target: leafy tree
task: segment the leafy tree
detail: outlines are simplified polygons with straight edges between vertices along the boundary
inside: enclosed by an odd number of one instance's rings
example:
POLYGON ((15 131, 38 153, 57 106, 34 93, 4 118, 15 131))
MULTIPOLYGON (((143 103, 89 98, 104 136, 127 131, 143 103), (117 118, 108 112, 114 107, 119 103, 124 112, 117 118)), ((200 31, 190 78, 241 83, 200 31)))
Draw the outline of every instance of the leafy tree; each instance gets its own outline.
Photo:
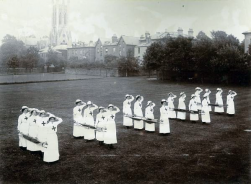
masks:
POLYGON ((105 55, 104 60, 107 67, 113 67, 111 68, 115 67, 118 67, 118 57, 113 55, 105 55))
POLYGON ((28 48, 23 54, 22 59, 22 67, 26 68, 27 70, 28 68, 31 69, 37 66, 38 62, 40 57, 39 58, 38 50, 36 48, 32 47, 28 48))
POLYGON ((118 66, 121 71, 125 71, 126 72, 126 76, 128 76, 128 72, 138 72, 139 70, 139 65, 137 59, 134 57, 133 52, 130 48, 127 52, 127 53, 126 57, 123 56, 118 59, 118 66))

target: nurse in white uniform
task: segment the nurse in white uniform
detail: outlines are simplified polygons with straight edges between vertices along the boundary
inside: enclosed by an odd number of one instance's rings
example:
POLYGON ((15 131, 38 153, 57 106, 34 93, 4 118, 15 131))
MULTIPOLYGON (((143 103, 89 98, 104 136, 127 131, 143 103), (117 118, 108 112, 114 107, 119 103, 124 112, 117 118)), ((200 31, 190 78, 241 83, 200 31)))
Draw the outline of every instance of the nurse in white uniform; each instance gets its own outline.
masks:
POLYGON ((83 112, 83 108, 86 107, 86 103, 79 99, 77 99, 75 103, 76 103, 76 107, 74 107, 73 112, 73 121, 74 119, 73 134, 74 138, 83 138, 84 136, 85 131, 85 127, 81 126, 81 123, 83 123, 83 118, 82 114, 83 112))
MULTIPOLYGON (((134 115, 139 117, 143 117, 142 107, 142 103, 144 99, 143 96, 137 95, 136 98, 136 102, 134 104, 134 115)), ((144 124, 143 120, 134 120, 134 129, 138 130, 142 130, 144 128, 144 124)))
POLYGON ((109 147, 109 148, 113 148, 113 144, 116 144, 117 142, 116 125, 115 121, 115 117, 118 112, 120 112, 120 109, 117 107, 109 103, 108 110, 106 113, 107 120, 106 123, 106 131, 104 135, 104 143, 110 146, 109 147))
POLYGON ((160 119, 159 132, 160 134, 164 134, 166 135, 170 134, 170 130, 169 117, 169 109, 167 101, 164 99, 162 99, 161 104, 162 105, 160 109, 160 119))
MULTIPOLYGON (((205 89, 205 94, 203 95, 207 97, 208 104, 212 103, 210 101, 210 95, 211 91, 209 89, 205 89)), ((209 111, 212 111, 212 108, 209 104, 208 110, 209 108, 209 111)))
POLYGON ((125 116, 127 115, 132 116, 131 102, 135 99, 134 98, 132 95, 127 94, 125 97, 126 99, 123 103, 123 115, 124 113, 123 120, 123 125, 127 127, 127 129, 132 126, 133 126, 133 120, 130 118, 125 116))
MULTIPOLYGON (((87 102, 87 107, 84 111, 84 123, 86 124, 94 127, 95 126, 94 119, 94 110, 98 109, 98 106, 94 104, 90 101, 87 102)), ((87 142, 91 140, 94 140, 95 138, 95 130, 91 128, 86 128, 85 131, 85 135, 84 137, 86 141, 87 142)))
MULTIPOLYGON (((196 99, 195 100, 196 96, 193 94, 192 93, 191 98, 189 104, 189 111, 198 111, 198 107, 196 99)), ((191 112, 190 115, 190 121, 195 122, 199 120, 199 116, 196 112, 196 114, 191 112)))
MULTIPOLYGON (((151 102, 153 101, 148 101, 147 104, 147 106, 145 110, 145 118, 154 119, 154 111, 155 103, 151 102)), ((155 123, 151 123, 145 122, 145 130, 148 132, 154 132, 155 130, 155 123)))
POLYGON ((96 131, 96 138, 99 142, 99 145, 103 145, 104 139, 104 133, 103 129, 104 130, 106 125, 107 119, 106 111, 104 107, 100 106, 99 108, 99 112, 96 117, 96 120, 95 127, 99 129, 99 130, 96 131))
POLYGON ((215 112, 219 113, 219 114, 224 112, 223 102, 222 95, 223 90, 221 88, 217 88, 216 96, 216 100, 215 104, 219 106, 215 106, 215 112))
MULTIPOLYGON (((41 109, 40 114, 37 118, 38 131, 37 136, 38 141, 40 141, 42 143, 46 142, 47 130, 46 124, 47 124, 49 118, 49 114, 47 113, 43 110, 42 111, 41 109)), ((45 148, 41 145, 43 144, 39 144, 38 146, 41 152, 45 152, 44 151, 45 148)))
POLYGON ((27 120, 23 119, 28 116, 28 110, 29 112, 28 108, 29 109, 27 106, 23 106, 20 111, 23 113, 19 116, 18 120, 18 124, 17 128, 19 135, 19 147, 24 150, 26 149, 27 145, 26 139, 24 138, 23 137, 22 132, 22 128, 23 124, 21 124, 27 120))
MULTIPOLYGON (((183 92, 181 92, 180 95, 178 107, 178 109, 185 110, 186 110, 186 106, 185 102, 186 94, 183 92)), ((186 112, 182 112, 178 111, 177 114, 177 119, 179 119, 183 121, 186 119, 186 112)))
MULTIPOLYGON (((29 130, 28 134, 30 138, 31 137, 35 139, 37 139, 38 129, 39 128, 37 124, 37 122, 38 114, 39 110, 34 108, 35 109, 31 109, 31 114, 28 120, 29 126, 29 130)), ((27 150, 29 150, 33 152, 40 151, 40 149, 38 145, 39 144, 34 143, 30 141, 28 142, 27 143, 27 150)))
POLYGON ((199 88, 201 87, 196 87, 195 90, 195 100, 197 104, 198 108, 198 110, 201 110, 202 106, 202 102, 201 101, 200 95, 203 90, 204 89, 199 88))
POLYGON ((47 132, 46 137, 47 148, 45 148, 44 152, 44 156, 43 161, 45 162, 49 162, 49 163, 58 161, 59 159, 59 150, 58 145, 57 128, 58 124, 62 123, 62 119, 54 116, 55 115, 51 115, 46 123, 45 127, 47 128, 47 132))
MULTIPOLYGON (((28 120, 30 116, 30 111, 29 109, 25 109, 24 111, 24 115, 21 120, 21 123, 19 127, 21 133, 28 136, 29 132, 29 124, 28 120)), ((21 142, 22 147, 28 148, 27 147, 27 143, 30 142, 30 141, 24 138, 22 138, 22 144, 21 142)))
POLYGON ((229 92, 227 96, 227 114, 230 115, 234 115, 235 113, 235 112, 234 97, 238 94, 234 91, 229 90, 229 92))
POLYGON ((202 112, 201 116, 202 122, 203 123, 209 124, 211 122, 210 115, 209 107, 207 98, 207 94, 204 94, 202 102, 202 112))
POLYGON ((169 113, 169 118, 171 119, 175 119, 176 117, 176 111, 173 109, 175 108, 174 105, 174 99, 178 96, 174 95, 171 91, 168 95, 168 99, 167 100, 169 108, 170 108, 169 113))

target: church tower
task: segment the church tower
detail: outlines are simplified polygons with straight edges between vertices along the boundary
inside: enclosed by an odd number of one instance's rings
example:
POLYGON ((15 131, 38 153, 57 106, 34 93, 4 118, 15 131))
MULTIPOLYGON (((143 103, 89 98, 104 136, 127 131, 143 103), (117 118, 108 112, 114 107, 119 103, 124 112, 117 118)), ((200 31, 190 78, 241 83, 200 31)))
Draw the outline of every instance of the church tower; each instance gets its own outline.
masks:
POLYGON ((53 46, 62 45, 66 45, 71 46, 72 44, 71 34, 69 30, 68 29, 68 10, 69 0, 53 0, 52 22, 52 29, 50 35, 50 45, 53 46))

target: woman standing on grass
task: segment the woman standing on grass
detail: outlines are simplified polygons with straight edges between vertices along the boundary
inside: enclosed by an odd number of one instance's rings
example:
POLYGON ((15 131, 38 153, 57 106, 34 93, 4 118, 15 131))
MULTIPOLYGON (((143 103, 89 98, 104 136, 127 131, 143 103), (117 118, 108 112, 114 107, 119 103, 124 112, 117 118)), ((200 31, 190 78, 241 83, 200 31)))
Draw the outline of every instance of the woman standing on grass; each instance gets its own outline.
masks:
POLYGON ((168 100, 167 98, 168 105, 170 109, 169 112, 169 118, 171 119, 175 119, 176 117, 176 111, 173 109, 175 108, 174 105, 174 98, 178 97, 171 92, 168 94, 168 100))
POLYGON ((129 115, 127 116, 132 116, 131 103, 134 99, 135 98, 131 95, 127 94, 125 97, 126 99, 123 103, 123 115, 124 113, 123 120, 123 125, 127 127, 127 129, 132 126, 133 126, 133 120, 130 118, 125 116, 129 115))
MULTIPOLYGON (((47 130, 47 129, 46 125, 49 118, 49 114, 47 113, 43 110, 42 110, 38 113, 40 113, 38 117, 37 118, 38 130, 37 137, 38 141, 42 143, 46 142, 47 130)), ((44 149, 43 145, 39 144, 39 148, 41 152, 44 152, 45 147, 44 149)))
POLYGON ((201 87, 196 87, 195 90, 195 94, 194 94, 195 96, 195 100, 197 104, 198 108, 198 110, 201 110, 202 106, 202 104, 201 100, 200 95, 203 90, 204 89, 199 88, 201 87))
POLYGON ((120 112, 120 109, 117 107, 111 104, 108 107, 108 111, 106 113, 107 120, 106 123, 105 128, 106 126, 106 131, 104 135, 104 143, 110 146, 109 147, 109 148, 113 148, 113 144, 116 144, 117 142, 116 125, 115 121, 115 117, 116 113, 120 112))
POLYGON ((43 161, 46 162, 55 162, 59 160, 59 150, 58 145, 57 128, 58 124, 62 123, 62 119, 54 116, 55 115, 51 115, 48 120, 46 125, 47 131, 46 138, 47 148, 45 148, 44 152, 44 156, 43 161))
MULTIPOLYGON (((29 130, 28 134, 30 138, 31 137, 35 139, 37 139, 38 129, 39 128, 37 124, 38 113, 38 109, 31 109, 31 114, 28 120, 29 126, 29 130)), ((29 150, 33 152, 38 151, 40 151, 38 144, 34 143, 30 141, 28 141, 27 144, 27 150, 29 150)))
POLYGON ((199 120, 198 110, 198 106, 196 100, 195 101, 196 96, 193 94, 192 93, 191 98, 189 104, 189 111, 191 111, 190 114, 190 121, 194 122, 194 123, 199 120), (193 112, 196 111, 196 113, 193 112))
POLYGON ((27 117, 28 119, 28 115, 29 109, 27 106, 22 106, 21 110, 19 110, 23 113, 19 116, 18 120, 18 124, 17 128, 19 135, 19 147, 24 150, 25 150, 27 146, 27 142, 25 138, 24 138, 22 134, 23 132, 23 125, 25 125, 26 119, 27 117))
POLYGON ((211 122, 210 115, 209 107, 206 93, 203 97, 202 106, 202 113, 201 111, 202 115, 201 113, 202 123, 210 124, 209 123, 211 122))
MULTIPOLYGON (((180 95, 178 109, 185 110, 186 110, 186 106, 185 102, 186 94, 183 92, 181 92, 180 95)), ((186 112, 184 112, 178 111, 177 114, 177 119, 179 119, 183 121, 186 119, 186 112)))
MULTIPOLYGON (((151 102, 153 101, 148 101, 147 104, 147 106, 145 110, 145 118, 152 119, 154 119, 154 110, 153 108, 155 107, 155 103, 151 102)), ((149 132, 154 132, 155 130, 155 123, 151 123, 145 122, 145 130, 149 132)))
POLYGON ((170 134, 170 130, 169 117, 169 109, 167 101, 164 99, 162 99, 161 103, 162 107, 160 109, 160 118, 159 133, 162 134, 170 134))
MULTIPOLYGON (((98 107, 98 106, 94 104, 90 101, 87 102, 87 107, 84 111, 84 123, 86 124, 94 127, 95 126, 94 122, 93 111, 97 109, 98 107)), ((94 140, 95 138, 95 130, 91 128, 86 128, 85 131, 85 137, 84 137, 87 143, 90 140, 94 140)))
POLYGON ((234 97, 238 94, 234 91, 229 90, 229 92, 227 96, 227 114, 232 115, 236 114, 235 113, 235 112, 234 97))
POLYGON ((217 88, 216 97, 216 102, 214 103, 218 106, 215 106, 215 112, 219 113, 219 114, 224 112, 223 102, 222 95, 223 90, 221 88, 217 88))
MULTIPOLYGON (((209 98, 211 91, 209 89, 205 89, 205 94, 203 95, 207 97, 207 101, 209 105, 210 103, 210 96, 209 98)), ((208 107, 209 111, 212 111, 212 109, 210 105, 208 107)))
MULTIPOLYGON (((142 103, 144 99, 143 96, 137 95, 136 98, 136 102, 134 104, 134 115, 138 117, 143 117, 142 107, 142 103)), ((143 129, 144 128, 144 124, 143 120, 134 120, 134 129, 139 130, 143 129)))
POLYGON ((85 129, 85 127, 81 126, 81 123, 83 123, 83 119, 82 114, 83 110, 86 105, 86 103, 79 99, 77 99, 75 103, 76 105, 73 110, 73 118, 74 122, 73 129, 73 137, 75 138, 84 137, 85 129))
POLYGON ((99 108, 99 112, 96 117, 96 121, 95 126, 97 129, 101 129, 99 130, 97 130, 96 133, 96 138, 99 142, 99 145, 102 145, 104 141, 104 131, 103 131, 105 127, 107 120, 106 111, 104 107, 100 106, 99 108))

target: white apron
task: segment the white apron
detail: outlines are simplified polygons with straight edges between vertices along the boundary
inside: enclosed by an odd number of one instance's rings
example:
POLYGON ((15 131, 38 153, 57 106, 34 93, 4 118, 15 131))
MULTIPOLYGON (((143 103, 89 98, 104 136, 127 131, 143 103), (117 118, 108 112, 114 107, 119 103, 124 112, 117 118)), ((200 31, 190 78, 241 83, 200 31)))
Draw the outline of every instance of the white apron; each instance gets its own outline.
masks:
MULTIPOLYGON (((93 108, 86 108, 84 111, 84 120, 85 124, 93 126, 95 125, 94 123, 93 112, 93 108)), ((85 133, 84 138, 87 140, 91 140, 95 139, 95 130, 90 128, 85 128, 85 133)))
POLYGON ((204 99, 202 102, 202 109, 203 113, 202 111, 203 114, 201 114, 202 122, 206 123, 210 123, 211 122, 210 117, 210 113, 208 104, 207 99, 204 99))
POLYGON ((105 125, 107 130, 106 131, 104 134, 104 143, 107 144, 116 144, 117 142, 116 127, 115 118, 115 114, 110 112, 107 112, 106 114, 107 120, 106 125, 105 125))
MULTIPOLYGON (((184 97, 180 97, 179 100, 179 102, 178 109, 186 110, 185 99, 184 97)), ((186 112, 179 112, 178 110, 177 114, 177 119, 185 120, 186 118, 186 112)))
MULTIPOLYGON (((96 119, 96 123, 95 127, 98 128, 104 128, 106 125, 107 117, 106 119, 106 114, 104 113, 99 113, 98 115, 97 113, 96 119)), ((99 141, 104 141, 104 132, 102 131, 96 131, 96 139, 99 141)))
MULTIPOLYGON (((38 140, 42 143, 46 142, 47 136, 47 122, 49 118, 47 117, 38 117, 37 120, 38 128, 38 132, 37 136, 38 140)), ((45 149, 40 143, 38 146, 41 151, 44 152, 44 148, 45 149)))
MULTIPOLYGON (((210 102, 209 93, 207 96, 207 100, 208 104, 212 103, 210 102)), ((212 107, 209 105, 208 107, 209 111, 212 111, 212 107)))
POLYGON ((74 107, 73 112, 73 118, 74 122, 73 129, 73 136, 76 137, 82 137, 84 136, 85 128, 78 124, 83 123, 82 111, 84 106, 84 105, 82 106, 78 106, 74 107))
MULTIPOLYGON (((195 100, 193 99, 191 99, 189 105, 189 110, 192 111, 198 111, 198 107, 195 100)), ((198 121, 199 119, 199 115, 197 114, 190 113, 190 120, 193 121, 198 121)))
MULTIPOLYGON (((145 118, 154 119, 154 115, 153 112, 154 112, 153 108, 155 105, 155 104, 152 106, 147 106, 145 110, 145 118)), ((155 130, 155 123, 149 123, 145 122, 145 130, 147 131, 154 132, 155 130)))
MULTIPOLYGON (((134 104, 134 115, 141 117, 143 117, 142 107, 142 103, 138 101, 137 100, 134 104)), ((142 129, 144 128, 144 124, 143 120, 134 120, 134 128, 137 129, 142 129)))
POLYGON ((233 115, 234 113, 235 115, 235 109, 234 100, 234 96, 230 94, 227 96, 227 106, 228 104, 227 109, 227 114, 233 115))
MULTIPOLYGON (((123 114, 126 115, 130 115, 130 116, 132 115, 131 104, 131 100, 125 100, 123 103, 123 114)), ((123 125, 126 126, 133 126, 133 120, 131 118, 123 116, 123 125)))
MULTIPOLYGON (((38 130, 37 119, 38 116, 32 116, 28 119, 29 125, 29 136, 33 138, 37 138, 38 130)), ((40 151, 39 145, 30 141, 28 141, 27 144, 27 150, 34 151, 40 151)))
POLYGON ((222 105, 222 107, 217 107, 216 105, 215 109, 215 112, 220 112, 220 113, 224 112, 223 102, 222 95, 221 93, 217 92, 216 95, 216 102, 215 103, 219 105, 222 105))
POLYGON ((174 98, 172 97, 168 97, 168 100, 167 98, 169 108, 172 108, 170 109, 169 110, 169 118, 176 118, 176 112, 174 110, 170 110, 175 108, 174 105, 174 98))
MULTIPOLYGON (((21 129, 20 131, 22 121, 24 114, 21 114, 18 119, 18 123, 17 130, 20 132, 21 132, 21 129)), ((24 138, 23 137, 21 133, 20 133, 19 134, 19 147, 23 147, 22 143, 24 138)))
POLYGON ((168 111, 169 107, 167 106, 162 106, 160 109, 160 122, 159 129, 159 133, 170 133, 170 129, 169 118, 168 113, 169 115, 169 109, 168 111))
MULTIPOLYGON (((22 121, 20 125, 20 132, 23 134, 28 135, 29 130, 29 126, 28 119, 30 115, 31 114, 27 113, 22 117, 22 121)), ((23 147, 27 147, 27 142, 31 142, 27 140, 28 139, 22 138, 21 141, 21 146, 23 147)))

